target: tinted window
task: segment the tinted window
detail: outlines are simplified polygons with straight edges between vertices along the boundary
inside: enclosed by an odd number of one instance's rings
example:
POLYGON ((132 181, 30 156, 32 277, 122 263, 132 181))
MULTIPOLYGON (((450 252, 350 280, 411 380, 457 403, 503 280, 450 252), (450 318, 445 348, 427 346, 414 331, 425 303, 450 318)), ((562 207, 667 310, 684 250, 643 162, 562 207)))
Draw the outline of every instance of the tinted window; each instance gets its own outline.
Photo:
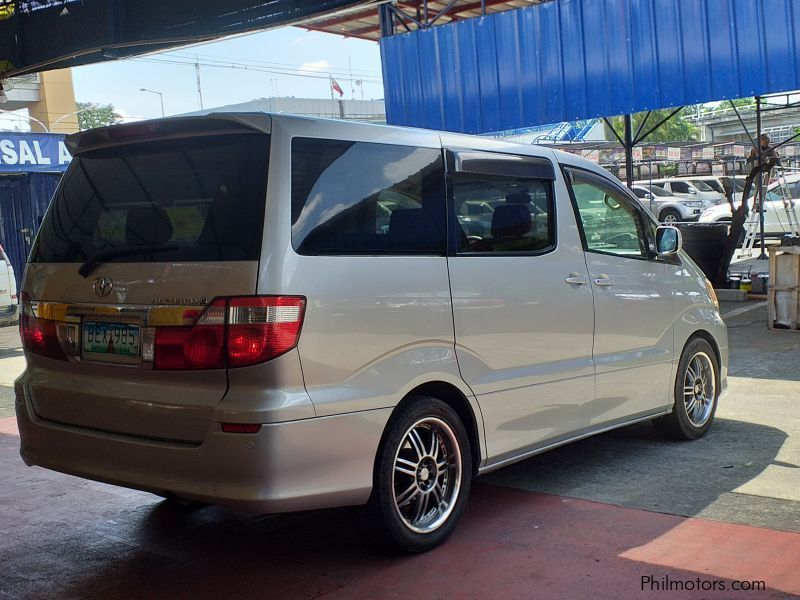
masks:
POLYGON ((650 187, 648 187, 648 189, 654 196, 665 197, 670 195, 669 193, 659 186, 654 185, 650 187))
POLYGON ((634 187, 632 191, 633 191, 638 198, 643 198, 647 197, 648 193, 647 190, 640 188, 634 187))
POLYGON ((459 250, 469 252, 539 252, 548 250, 555 245, 554 210, 551 180, 457 173, 453 176, 455 210, 461 230, 459 250))
POLYGON ((292 244, 298 253, 306 255, 329 254, 395 254, 401 253, 445 254, 446 214, 443 164, 440 150, 373 143, 304 138, 295 138, 292 142, 292 244))
POLYGON ((692 182, 695 188, 700 191, 705 192, 710 192, 715 190, 711 186, 711 182, 706 182, 702 180, 693 180, 692 182))
POLYGON ((721 193, 725 193, 723 188, 719 181, 715 180, 700 180, 693 182, 698 190, 705 191, 715 191, 721 193), (704 187, 709 188, 704 190, 704 187), (702 188, 700 184, 702 184, 702 188))
POLYGON ((31 262, 81 262, 103 253, 103 261, 131 262, 217 260, 256 260, 259 256, 264 211, 269 137, 258 133, 174 140, 164 140, 94 151, 76 157, 65 174, 41 228, 31 255, 31 262))
POLYGON ((671 189, 673 193, 678 193, 687 194, 691 192, 689 186, 686 182, 674 181, 670 183, 671 189))
POLYGON ((647 224, 641 212, 635 207, 634 202, 621 191, 594 175, 574 170, 572 188, 578 214, 586 242, 586 250, 629 257, 649 258, 648 241, 646 230, 647 224))

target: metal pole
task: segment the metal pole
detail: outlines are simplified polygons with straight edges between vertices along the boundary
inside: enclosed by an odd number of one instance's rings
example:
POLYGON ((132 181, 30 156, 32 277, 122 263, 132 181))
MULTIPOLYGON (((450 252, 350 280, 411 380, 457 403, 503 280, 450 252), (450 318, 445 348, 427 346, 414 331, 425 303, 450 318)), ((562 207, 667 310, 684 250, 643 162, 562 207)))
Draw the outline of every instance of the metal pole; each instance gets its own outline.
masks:
POLYGON ((625 157, 626 179, 626 183, 629 188, 631 188, 633 184, 633 161, 632 152, 633 148, 632 125, 631 114, 624 115, 624 143, 625 157))
POLYGON ((200 107, 201 110, 204 110, 203 99, 202 94, 200 74, 199 57, 196 55, 195 67, 196 75, 197 90, 199 99, 200 107))
POLYGON ((761 146, 762 124, 761 115, 761 97, 756 95, 756 116, 757 138, 757 157, 759 168, 757 187, 757 192, 759 211, 760 245, 760 254, 759 259, 763 260, 768 258, 765 251, 764 220, 764 210, 765 206, 763 194, 763 177, 764 171, 763 158, 763 154, 761 146))

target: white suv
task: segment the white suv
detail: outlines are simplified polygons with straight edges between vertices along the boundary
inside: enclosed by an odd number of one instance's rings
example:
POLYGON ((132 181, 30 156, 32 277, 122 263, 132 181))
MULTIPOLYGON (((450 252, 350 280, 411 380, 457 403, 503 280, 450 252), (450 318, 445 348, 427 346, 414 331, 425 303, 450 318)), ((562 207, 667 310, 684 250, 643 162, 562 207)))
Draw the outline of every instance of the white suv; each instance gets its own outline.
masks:
POLYGON ((670 224, 676 222, 697 221, 705 206, 701 200, 690 200, 672 195, 657 185, 633 185, 631 189, 645 207, 661 222, 670 224))

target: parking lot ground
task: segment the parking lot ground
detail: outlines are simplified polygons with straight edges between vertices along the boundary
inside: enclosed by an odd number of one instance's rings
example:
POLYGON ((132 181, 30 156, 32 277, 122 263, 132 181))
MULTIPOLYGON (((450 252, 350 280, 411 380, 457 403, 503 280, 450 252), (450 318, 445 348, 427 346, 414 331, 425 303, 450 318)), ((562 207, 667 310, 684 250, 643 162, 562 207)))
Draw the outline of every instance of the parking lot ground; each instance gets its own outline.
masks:
MULTIPOLYGON (((375 550, 360 533, 352 509, 274 516, 247 515, 216 507, 178 508, 153 496, 24 466, 19 458, 15 419, 0 413, 0 599, 41 597, 120 598, 163 597, 188 598, 250 597, 289 598, 616 598, 657 597, 700 598, 800 598, 800 369, 800 332, 768 331, 763 303, 735 303, 721 308, 729 325, 731 360, 729 390, 719 404, 715 426, 704 439, 690 443, 665 442, 647 423, 588 439, 538 456, 476 480, 465 518, 449 542, 427 555, 397 558, 375 550), (766 590, 733 588, 758 586, 761 580, 766 590)), ((18 352, 0 358, 2 383, 19 367, 18 352)), ((0 352, 14 349, 13 336, 0 329, 0 352)))

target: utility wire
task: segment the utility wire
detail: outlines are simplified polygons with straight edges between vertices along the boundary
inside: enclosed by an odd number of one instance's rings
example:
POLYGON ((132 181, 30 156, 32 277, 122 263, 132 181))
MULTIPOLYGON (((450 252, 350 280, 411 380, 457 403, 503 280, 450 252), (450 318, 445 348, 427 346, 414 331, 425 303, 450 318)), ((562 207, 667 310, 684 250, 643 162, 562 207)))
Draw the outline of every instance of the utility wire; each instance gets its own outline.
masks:
MULTIPOLYGON (((236 57, 232 57, 200 54, 196 55, 187 55, 176 52, 165 52, 155 55, 151 55, 150 58, 167 57, 172 57, 180 59, 195 61, 197 57, 202 58, 210 62, 219 62, 229 64, 232 62, 238 64, 271 67, 297 71, 304 71, 303 69, 295 68, 294 64, 268 61, 262 61, 251 59, 243 59, 236 57)), ((365 70, 356 69, 351 72, 362 76, 380 79, 381 75, 379 71, 365 70)), ((324 70, 340 73, 349 72, 349 68, 339 66, 327 65, 324 70)))
MULTIPOLYGON (((318 74, 311 74, 315 71, 283 70, 276 68, 268 68, 255 65, 249 65, 238 63, 221 63, 219 64, 201 61, 198 62, 191 60, 164 59, 152 57, 153 58, 133 58, 128 60, 158 64, 167 64, 193 67, 197 64, 209 68, 225 68, 235 70, 241 70, 267 73, 292 77, 301 77, 310 79, 325 80, 329 80, 329 73, 340 79, 348 81, 354 80, 346 73, 335 71, 325 71, 318 74)), ((361 82, 372 84, 382 84, 382 79, 370 77, 360 77, 361 82)))

